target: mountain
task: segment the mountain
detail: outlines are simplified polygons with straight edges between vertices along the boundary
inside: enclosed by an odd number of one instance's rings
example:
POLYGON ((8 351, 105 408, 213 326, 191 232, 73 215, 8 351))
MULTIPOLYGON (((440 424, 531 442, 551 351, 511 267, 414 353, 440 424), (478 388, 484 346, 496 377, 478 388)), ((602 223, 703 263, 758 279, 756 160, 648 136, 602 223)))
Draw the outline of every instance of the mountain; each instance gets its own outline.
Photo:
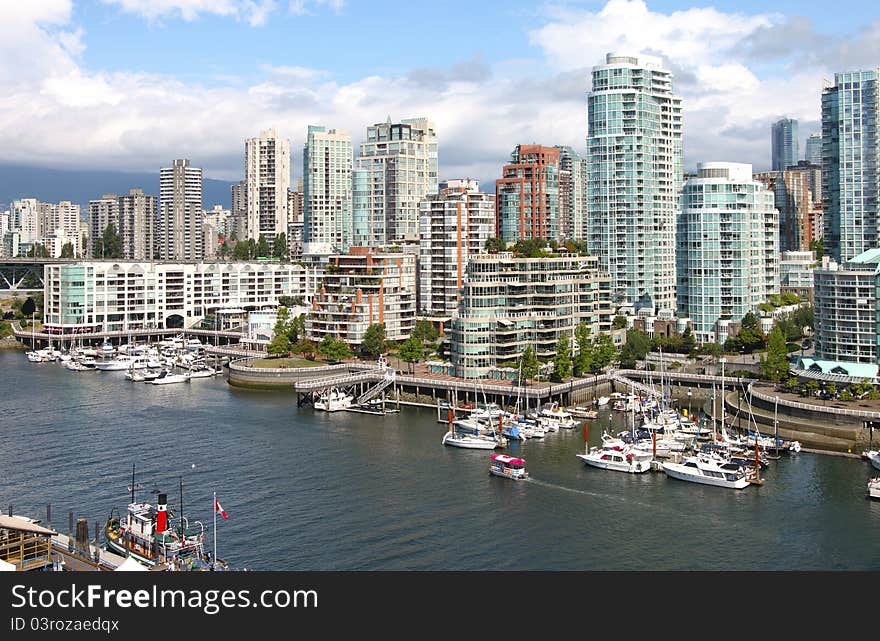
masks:
MULTIPOLYGON (((13 200, 26 197, 36 198, 45 202, 58 202, 65 199, 80 204, 84 216, 87 211, 89 200, 96 199, 107 193, 127 194, 131 188, 142 188, 144 192, 159 196, 159 173, 137 173, 91 170, 65 170, 9 165, 0 165, 0 205, 4 209, 13 200)), ((203 203, 205 208, 211 208, 215 204, 222 204, 226 209, 230 207, 232 182, 206 178, 203 181, 203 203)))

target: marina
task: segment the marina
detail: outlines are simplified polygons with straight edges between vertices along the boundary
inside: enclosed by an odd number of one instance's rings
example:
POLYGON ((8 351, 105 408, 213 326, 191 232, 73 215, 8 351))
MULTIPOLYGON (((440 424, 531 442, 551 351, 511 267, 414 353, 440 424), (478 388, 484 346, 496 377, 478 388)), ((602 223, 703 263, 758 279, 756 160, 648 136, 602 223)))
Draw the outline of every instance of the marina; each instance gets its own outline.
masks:
MULTIPOLYGON (((120 371, 77 376, 58 365, 32 364, 20 353, 0 354, 7 393, 0 402, 7 445, 0 452, 0 500, 17 514, 39 515, 48 503, 92 522, 105 522, 111 508, 126 509, 119 491, 129 480, 133 461, 146 487, 173 487, 182 475, 191 511, 205 522, 211 517, 212 489, 220 491, 231 519, 221 523, 221 556, 240 569, 569 569, 880 569, 880 502, 867 500, 866 482, 873 472, 868 461, 803 453, 783 457, 760 471, 766 484, 737 492, 670 479, 663 473, 615 474, 589 468, 573 456, 585 448, 581 429, 561 429, 540 439, 510 440, 500 454, 528 460, 529 479, 519 483, 487 473, 487 452, 472 452, 439 444, 449 425, 437 424, 437 407, 402 407, 399 413, 376 415, 316 411, 311 407, 297 407, 294 395, 237 390, 218 377, 196 385, 144 386, 130 383, 120 371), (470 541, 464 554, 443 544, 453 536, 470 541), (516 521, 520 527, 501 536, 492 534, 500 524, 516 521), (283 549, 255 533, 270 530, 285 543, 283 549), (786 547, 807 552, 788 556, 778 548, 782 536, 786 547), (29 402, 31 392, 39 389, 39 406, 29 402), (730 537, 745 528, 751 533, 746 539, 730 537), (152 452, 161 452, 161 462, 149 462, 152 452)), ((589 434, 589 446, 601 446, 603 430, 613 434, 631 429, 629 414, 602 406, 589 434)))

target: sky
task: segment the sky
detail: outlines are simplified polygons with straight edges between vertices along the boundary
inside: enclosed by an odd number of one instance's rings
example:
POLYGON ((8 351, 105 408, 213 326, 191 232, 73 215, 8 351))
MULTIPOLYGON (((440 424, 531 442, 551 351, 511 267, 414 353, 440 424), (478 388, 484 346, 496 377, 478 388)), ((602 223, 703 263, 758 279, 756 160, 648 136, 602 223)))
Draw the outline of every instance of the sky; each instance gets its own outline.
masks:
POLYGON ((150 171, 186 156, 209 177, 233 180, 243 178, 244 140, 271 126, 292 143, 294 177, 301 175, 302 146, 309 123, 349 130, 357 147, 370 123, 424 116, 433 119, 438 134, 441 178, 476 177, 488 191, 516 143, 564 144, 583 152, 587 130, 586 95, 590 88, 590 70, 610 51, 657 54, 674 74, 674 91, 683 98, 684 167, 715 160, 753 163, 755 171, 770 168, 770 123, 783 116, 799 119, 801 139, 819 128, 821 89, 836 71, 880 66, 880 9, 870 0, 842 0, 838 2, 643 0, 541 2, 497 1, 394 2, 383 0, 0 0, 0 146, 3 163, 57 168, 150 171))

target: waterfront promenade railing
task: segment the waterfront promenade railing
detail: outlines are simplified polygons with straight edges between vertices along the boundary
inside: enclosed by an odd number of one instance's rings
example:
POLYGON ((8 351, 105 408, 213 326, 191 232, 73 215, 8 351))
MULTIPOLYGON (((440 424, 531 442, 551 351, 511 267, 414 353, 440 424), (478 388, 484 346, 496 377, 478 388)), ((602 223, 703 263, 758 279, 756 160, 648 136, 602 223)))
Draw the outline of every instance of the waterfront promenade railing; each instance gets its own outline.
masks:
POLYGON ((782 398, 777 395, 765 393, 757 390, 750 384, 748 390, 753 397, 757 398, 769 403, 775 403, 778 397, 778 403, 787 407, 806 410, 813 412, 826 413, 834 414, 844 416, 851 416, 856 418, 871 419, 875 420, 880 419, 880 412, 867 411, 804 403, 782 398))

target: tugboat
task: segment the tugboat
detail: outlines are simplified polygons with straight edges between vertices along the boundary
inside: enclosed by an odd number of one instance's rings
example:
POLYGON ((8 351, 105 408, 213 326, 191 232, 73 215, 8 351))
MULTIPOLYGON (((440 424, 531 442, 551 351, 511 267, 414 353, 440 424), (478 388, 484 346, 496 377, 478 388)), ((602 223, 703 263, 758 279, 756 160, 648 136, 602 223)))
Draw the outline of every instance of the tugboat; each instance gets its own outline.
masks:
MULTIPOLYGON (((177 571, 194 571, 211 569, 204 547, 204 526, 198 521, 199 528, 190 528, 181 510, 177 527, 171 527, 169 521, 167 494, 159 493, 155 505, 137 501, 136 492, 144 486, 135 483, 135 470, 133 465, 130 503, 125 518, 120 517, 116 509, 112 510, 105 524, 105 549, 118 555, 131 558, 149 568, 161 566, 165 569, 177 571)), ((228 564, 218 559, 213 561, 213 570, 228 570, 228 564)), ((181 482, 181 506, 182 502, 182 486, 181 482)))

